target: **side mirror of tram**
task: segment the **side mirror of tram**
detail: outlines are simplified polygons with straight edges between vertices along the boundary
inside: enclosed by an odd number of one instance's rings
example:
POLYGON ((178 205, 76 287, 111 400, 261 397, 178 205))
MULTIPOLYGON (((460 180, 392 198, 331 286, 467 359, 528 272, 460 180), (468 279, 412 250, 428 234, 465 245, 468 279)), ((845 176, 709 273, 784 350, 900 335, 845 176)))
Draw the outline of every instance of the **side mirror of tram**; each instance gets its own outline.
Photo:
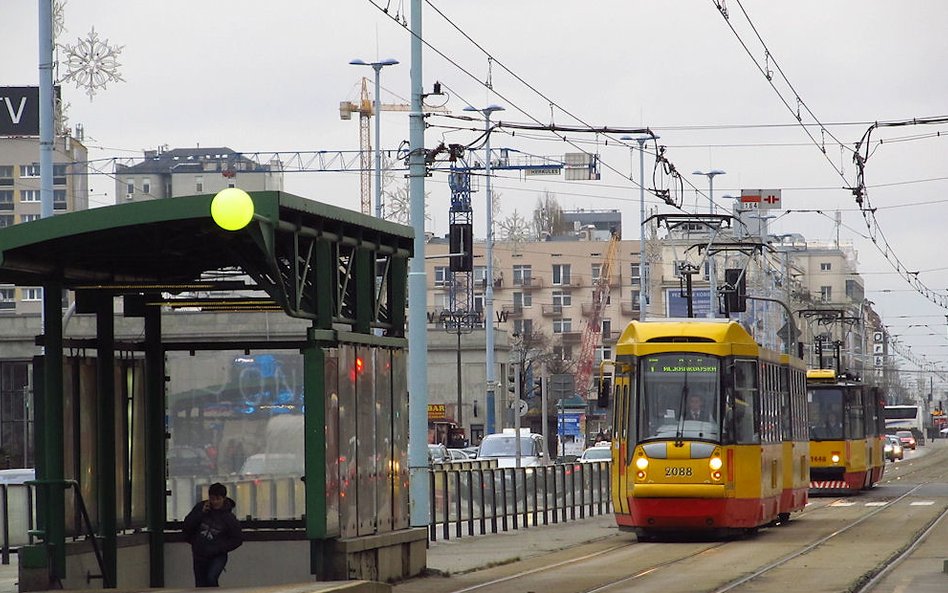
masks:
POLYGON ((603 378, 600 382, 597 401, 598 408, 608 408, 610 401, 610 396, 612 388, 612 382, 611 378, 603 378))

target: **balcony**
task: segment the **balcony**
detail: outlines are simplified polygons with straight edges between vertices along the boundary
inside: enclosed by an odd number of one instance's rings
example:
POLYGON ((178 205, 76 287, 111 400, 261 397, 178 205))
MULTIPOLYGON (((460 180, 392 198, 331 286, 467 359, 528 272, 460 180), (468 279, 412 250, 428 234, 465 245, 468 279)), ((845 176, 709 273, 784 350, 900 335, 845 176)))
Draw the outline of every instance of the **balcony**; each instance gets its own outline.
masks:
POLYGON ((522 318, 524 307, 517 305, 501 305, 501 311, 509 318, 522 318))
POLYGON ((567 331, 569 332, 554 333, 554 336, 559 336, 559 337, 563 344, 576 343, 580 342, 582 338, 582 332, 578 331, 567 331))
POLYGON ((632 303, 627 301, 622 301, 620 304, 620 314, 627 316, 637 316, 639 312, 637 304, 632 303))
POLYGON ((524 290, 531 290, 543 288, 543 283, 541 278, 535 277, 528 277, 527 278, 523 278, 518 282, 516 278, 513 283, 513 288, 520 288, 524 290))
POLYGON ((563 310, 562 305, 558 305, 544 304, 541 309, 542 316, 547 317, 558 317, 562 316, 563 310))
MULTIPOLYGON (((495 278, 493 286, 494 290, 503 288, 503 277, 499 277, 495 278)), ((486 290, 487 285, 487 281, 485 277, 484 279, 476 280, 476 286, 486 290)))
POLYGON ((434 284, 434 290, 448 291, 462 287, 459 281, 438 281, 436 280, 434 284))

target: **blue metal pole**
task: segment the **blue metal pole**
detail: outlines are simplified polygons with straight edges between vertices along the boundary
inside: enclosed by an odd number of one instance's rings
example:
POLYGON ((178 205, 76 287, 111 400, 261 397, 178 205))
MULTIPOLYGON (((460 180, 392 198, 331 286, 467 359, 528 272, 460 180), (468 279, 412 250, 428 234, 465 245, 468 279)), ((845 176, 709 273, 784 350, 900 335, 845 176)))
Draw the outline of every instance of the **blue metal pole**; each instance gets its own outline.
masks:
POLYGON ((40 182, 41 218, 53 216, 53 170, 54 116, 53 57, 52 19, 52 0, 39 0, 39 61, 40 141, 40 182))
POLYGON ((411 89, 409 176, 410 219, 414 232, 414 253, 409 263, 409 270, 408 385, 410 402, 409 415, 410 520, 413 527, 426 527, 429 522, 429 505, 427 449, 427 406, 428 402, 426 310, 427 294, 425 263, 425 210, 424 197, 426 169, 425 165, 424 124, 422 105, 422 0, 411 0, 410 29, 412 33, 410 79, 411 89))

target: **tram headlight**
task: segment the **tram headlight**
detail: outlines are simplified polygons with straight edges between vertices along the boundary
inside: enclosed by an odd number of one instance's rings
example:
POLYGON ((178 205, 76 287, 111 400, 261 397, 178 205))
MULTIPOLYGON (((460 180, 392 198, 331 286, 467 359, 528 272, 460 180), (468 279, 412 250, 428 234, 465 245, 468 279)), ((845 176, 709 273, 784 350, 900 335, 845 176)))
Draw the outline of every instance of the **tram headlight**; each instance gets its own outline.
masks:
POLYGON ((643 471, 647 469, 649 462, 647 458, 643 456, 636 458, 635 465, 638 470, 643 471))
POLYGON ((721 458, 716 456, 710 458, 709 462, 709 466, 712 471, 716 472, 723 467, 723 462, 721 458))
POLYGON ((836 464, 840 462, 840 455, 837 453, 835 453, 831 455, 831 459, 832 463, 836 464))

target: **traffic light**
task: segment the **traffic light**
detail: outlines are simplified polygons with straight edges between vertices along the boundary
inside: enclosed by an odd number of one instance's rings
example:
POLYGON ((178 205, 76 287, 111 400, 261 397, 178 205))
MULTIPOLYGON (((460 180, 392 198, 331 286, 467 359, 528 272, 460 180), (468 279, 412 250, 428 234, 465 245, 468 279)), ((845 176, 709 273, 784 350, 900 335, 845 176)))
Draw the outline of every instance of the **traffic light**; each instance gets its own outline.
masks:
POLYGON ((598 393, 597 404, 599 408, 608 408, 610 402, 610 398, 612 387, 612 379, 609 377, 603 377, 600 381, 598 393))
POLYGON ((449 231, 450 271, 455 272, 469 272, 473 271, 473 237, 472 224, 468 223, 455 223, 449 225, 449 231))
POLYGON ((518 365, 512 363, 508 364, 507 383, 507 390, 511 393, 511 397, 517 397, 518 386, 520 383, 520 374, 518 365))
POLYGON ((725 269, 725 280, 730 289, 725 292, 726 311, 730 312, 743 312, 747 310, 746 303, 747 299, 746 286, 746 276, 741 268, 735 269, 725 269))

